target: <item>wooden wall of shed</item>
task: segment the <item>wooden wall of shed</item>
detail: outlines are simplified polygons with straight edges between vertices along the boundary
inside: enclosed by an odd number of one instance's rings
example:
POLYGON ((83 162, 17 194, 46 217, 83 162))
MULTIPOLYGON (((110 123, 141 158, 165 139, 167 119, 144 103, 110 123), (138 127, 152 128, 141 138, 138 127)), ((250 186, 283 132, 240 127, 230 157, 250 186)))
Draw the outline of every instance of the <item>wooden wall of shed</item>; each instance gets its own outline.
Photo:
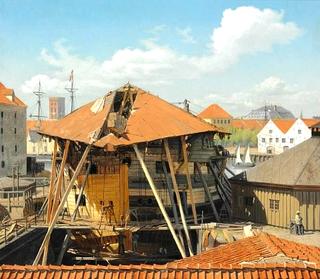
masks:
POLYGON ((257 185, 236 183, 232 183, 232 204, 233 218, 242 220, 271 225, 279 227, 288 228, 290 220, 294 219, 297 210, 299 210, 303 219, 303 224, 306 230, 320 230, 320 191, 310 191, 292 190, 284 188, 262 187, 257 185), (279 208, 278 210, 270 208, 270 200, 279 200, 279 208), (246 205, 246 198, 250 197, 253 198, 253 205, 246 205))
MULTIPOLYGON (((125 164, 120 164, 117 170, 116 168, 114 173, 90 174, 88 178, 84 193, 86 197, 86 205, 79 208, 81 217, 88 218, 94 221, 98 221, 109 222, 106 219, 109 215, 102 214, 104 206, 108 206, 110 201, 113 201, 113 206, 115 218, 111 217, 111 222, 120 224, 121 218, 125 218, 129 213, 129 201, 128 178, 128 166, 125 164)), ((73 212, 75 208, 76 196, 79 192, 79 189, 74 189, 69 196, 68 201, 69 212, 73 212)), ((80 186, 84 178, 84 175, 78 177, 78 183, 80 186)))

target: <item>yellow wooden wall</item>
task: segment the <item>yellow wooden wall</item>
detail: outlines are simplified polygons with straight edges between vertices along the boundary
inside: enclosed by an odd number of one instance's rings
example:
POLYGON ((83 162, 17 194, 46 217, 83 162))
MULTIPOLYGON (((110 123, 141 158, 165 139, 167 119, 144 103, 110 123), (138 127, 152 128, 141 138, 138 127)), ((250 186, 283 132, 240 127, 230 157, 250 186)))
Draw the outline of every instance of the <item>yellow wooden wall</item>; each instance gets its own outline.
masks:
MULTIPOLYGON (((80 206, 79 210, 82 218, 88 218, 93 221, 102 221, 107 224, 106 216, 101 214, 103 206, 108 206, 110 201, 112 201, 117 224, 120 224, 121 216, 125 219, 129 214, 129 202, 128 179, 128 166, 124 164, 121 164, 118 173, 110 174, 107 173, 103 174, 93 174, 88 176, 87 183, 85 187, 84 193, 86 197, 86 206, 80 206)), ((74 212, 75 204, 75 194, 79 194, 79 190, 76 187, 70 194, 68 200, 68 205, 70 213, 74 212)), ((78 184, 81 185, 84 178, 84 176, 78 176, 78 184)), ((114 217, 110 220, 114 223, 114 217)))
POLYGON ((320 191, 313 191, 289 190, 289 189, 258 187, 257 186, 233 184, 232 191, 232 203, 233 217, 258 223, 272 225, 287 228, 291 219, 294 219, 297 210, 299 210, 303 219, 303 223, 306 230, 320 230, 320 191), (270 199, 279 200, 279 209, 277 210, 270 208, 270 199), (254 202, 252 206, 246 206, 244 202, 245 197, 250 197, 254 197, 254 202))

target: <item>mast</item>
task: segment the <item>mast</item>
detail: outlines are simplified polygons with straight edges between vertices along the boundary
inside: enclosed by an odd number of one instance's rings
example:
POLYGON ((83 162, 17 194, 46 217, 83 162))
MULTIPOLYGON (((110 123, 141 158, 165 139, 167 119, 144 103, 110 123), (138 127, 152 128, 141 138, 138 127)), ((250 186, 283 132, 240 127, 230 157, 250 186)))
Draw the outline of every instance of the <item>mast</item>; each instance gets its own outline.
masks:
POLYGON ((39 79, 38 90, 33 92, 37 97, 37 113, 36 115, 32 115, 31 113, 30 117, 33 117, 37 119, 36 129, 40 129, 41 123, 41 119, 43 116, 41 114, 41 107, 42 107, 41 103, 41 99, 42 97, 45 93, 42 91, 41 90, 41 83, 39 79))
POLYGON ((77 89, 78 88, 74 88, 74 71, 72 70, 69 78, 70 86, 71 87, 67 87, 64 89, 70 93, 70 111, 71 113, 74 109, 74 104, 75 94, 74 94, 77 89))

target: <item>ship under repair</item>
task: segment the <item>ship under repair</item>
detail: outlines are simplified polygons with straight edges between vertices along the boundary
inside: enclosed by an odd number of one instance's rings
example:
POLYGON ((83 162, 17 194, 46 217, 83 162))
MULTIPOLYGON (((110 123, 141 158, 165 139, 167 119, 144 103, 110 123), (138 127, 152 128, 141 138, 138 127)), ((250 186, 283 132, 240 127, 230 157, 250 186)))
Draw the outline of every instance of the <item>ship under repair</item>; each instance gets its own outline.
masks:
POLYGON ((195 245, 190 226, 205 221, 219 221, 230 216, 231 188, 224 173, 227 153, 222 147, 215 144, 215 137, 225 137, 227 133, 213 125, 207 123, 188 112, 169 103, 158 97, 127 83, 122 87, 108 93, 104 96, 79 108, 62 119, 39 131, 43 135, 54 140, 54 152, 52 156, 52 170, 46 213, 47 232, 34 263, 46 263, 51 233, 58 223, 68 223, 70 227, 64 241, 60 256, 60 263, 65 251, 70 248, 81 253, 95 254, 101 256, 115 254, 129 255, 129 251, 142 255, 151 255, 156 252, 167 253, 166 245, 171 242, 172 250, 184 257, 195 254, 195 245), (163 231, 159 239, 158 231, 152 236, 152 228, 165 225, 167 231, 163 231), (90 230, 85 229, 78 224, 89 224, 90 230))

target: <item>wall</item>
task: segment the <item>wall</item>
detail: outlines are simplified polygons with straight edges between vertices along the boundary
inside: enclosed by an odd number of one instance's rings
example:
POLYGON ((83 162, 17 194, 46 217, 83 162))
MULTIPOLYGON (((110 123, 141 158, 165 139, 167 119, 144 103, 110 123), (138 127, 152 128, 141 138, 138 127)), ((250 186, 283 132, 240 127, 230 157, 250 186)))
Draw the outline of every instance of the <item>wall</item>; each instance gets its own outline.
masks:
POLYGON ((26 107, 13 106, 0 104, 0 128, 4 129, 2 134, 0 130, 0 176, 6 176, 12 174, 12 167, 18 165, 21 175, 26 175, 26 107), (4 167, 2 167, 2 160, 4 163, 4 167), (3 153, 2 150, 2 145, 3 147, 3 153))
POLYGON ((306 230, 320 230, 320 191, 312 191, 292 190, 283 188, 254 186, 247 184, 238 183, 233 181, 232 184, 232 204, 233 218, 281 227, 288 228, 291 219, 294 219, 297 210, 299 210, 303 219, 303 223, 306 230), (279 200, 279 209, 274 209, 270 208, 270 200, 279 200), (253 201, 252 205, 246 204, 246 197, 252 197, 253 201))
POLYGON ((285 134, 271 121, 273 120, 269 120, 267 123, 258 134, 257 136, 258 140, 258 152, 260 153, 267 154, 268 152, 268 147, 271 151, 271 154, 279 154, 283 152, 283 146, 287 146, 287 140, 286 143, 282 143, 282 138, 285 138, 285 134), (272 131, 271 133, 269 132, 272 131))

